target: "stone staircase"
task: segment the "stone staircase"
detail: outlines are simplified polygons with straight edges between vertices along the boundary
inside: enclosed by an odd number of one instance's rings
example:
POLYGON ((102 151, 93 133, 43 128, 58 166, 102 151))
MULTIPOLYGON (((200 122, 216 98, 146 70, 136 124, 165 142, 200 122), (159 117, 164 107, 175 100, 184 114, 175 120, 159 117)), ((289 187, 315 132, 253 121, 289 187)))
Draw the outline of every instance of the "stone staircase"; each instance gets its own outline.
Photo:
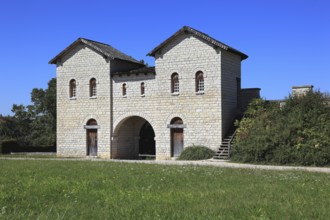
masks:
POLYGON ((233 126, 230 130, 227 135, 223 140, 220 146, 213 157, 213 159, 225 159, 223 160, 229 159, 230 155, 230 152, 232 148, 235 143, 236 127, 233 126))

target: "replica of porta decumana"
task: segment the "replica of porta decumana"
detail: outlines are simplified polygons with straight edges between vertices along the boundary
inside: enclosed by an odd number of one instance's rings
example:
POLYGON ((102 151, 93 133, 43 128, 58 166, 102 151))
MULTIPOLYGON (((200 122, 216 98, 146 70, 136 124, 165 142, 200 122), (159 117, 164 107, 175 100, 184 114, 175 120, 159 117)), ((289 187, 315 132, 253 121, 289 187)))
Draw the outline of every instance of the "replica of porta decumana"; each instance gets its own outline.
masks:
POLYGON ((57 156, 75 156, 79 157, 92 156, 115 159, 137 159, 144 156, 152 156, 158 159, 171 159, 179 156, 185 147, 196 145, 204 145, 216 151, 232 127, 235 118, 252 98, 259 97, 259 89, 241 89, 241 62, 246 59, 247 55, 207 35, 186 25, 171 36, 147 54, 155 58, 155 67, 149 67, 107 44, 81 38, 76 40, 48 63, 56 65, 57 91, 57 156))

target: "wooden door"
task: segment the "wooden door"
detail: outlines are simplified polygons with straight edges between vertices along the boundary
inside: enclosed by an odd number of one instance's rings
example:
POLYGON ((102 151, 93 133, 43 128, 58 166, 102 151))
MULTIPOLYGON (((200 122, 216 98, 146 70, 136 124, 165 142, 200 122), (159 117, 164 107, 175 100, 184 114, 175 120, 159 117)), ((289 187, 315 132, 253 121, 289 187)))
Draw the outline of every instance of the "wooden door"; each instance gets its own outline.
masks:
POLYGON ((89 130, 87 130, 87 155, 92 156, 97 156, 97 130, 91 129, 89 130))
POLYGON ((182 153, 183 149, 184 140, 183 137, 183 129, 172 129, 172 156, 177 157, 182 153))

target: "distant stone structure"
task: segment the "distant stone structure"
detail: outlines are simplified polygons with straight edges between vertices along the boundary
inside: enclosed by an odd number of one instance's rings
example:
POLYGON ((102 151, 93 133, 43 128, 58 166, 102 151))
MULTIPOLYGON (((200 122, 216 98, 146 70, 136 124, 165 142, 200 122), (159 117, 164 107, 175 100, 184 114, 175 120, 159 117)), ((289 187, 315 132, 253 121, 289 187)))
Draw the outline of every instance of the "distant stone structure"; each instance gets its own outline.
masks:
POLYGON ((250 101, 255 98, 260 98, 260 88, 247 88, 245 89, 241 89, 241 104, 240 109, 242 109, 242 111, 245 111, 247 108, 250 101))
MULTIPOLYGON (((296 96, 300 97, 301 96, 306 95, 307 92, 313 91, 313 87, 315 87, 312 85, 305 85, 301 86, 292 86, 291 96, 292 94, 292 96, 296 96)), ((282 99, 283 100, 269 100, 267 101, 274 102, 278 103, 280 108, 283 108, 286 104, 286 100, 282 99)))
POLYGON ((241 61, 249 57, 243 53, 205 34, 190 27, 184 26, 170 37, 147 54, 155 58, 155 67, 149 67, 109 45, 82 38, 78 39, 51 60, 49 64, 56 64, 57 80, 57 156, 96 156, 104 158, 121 159, 135 159, 146 156, 153 156, 157 159, 168 159, 179 156, 184 148, 191 145, 204 145, 216 150, 231 127, 237 114, 241 112, 252 98, 259 97, 259 89, 241 89, 241 61))
POLYGON ((299 96, 304 95, 308 92, 313 91, 313 85, 306 85, 302 86, 293 86, 292 89, 292 95, 295 96, 299 96))

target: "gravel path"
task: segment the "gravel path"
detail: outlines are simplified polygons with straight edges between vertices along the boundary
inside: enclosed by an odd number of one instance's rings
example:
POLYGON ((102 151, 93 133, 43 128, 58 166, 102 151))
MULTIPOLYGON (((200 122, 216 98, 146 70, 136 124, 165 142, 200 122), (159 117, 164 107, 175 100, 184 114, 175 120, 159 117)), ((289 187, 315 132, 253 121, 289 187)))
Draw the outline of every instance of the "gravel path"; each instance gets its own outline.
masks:
POLYGON ((152 164, 169 165, 181 165, 204 166, 209 166, 220 167, 231 168, 248 169, 271 170, 289 170, 315 172, 330 173, 330 168, 322 167, 314 167, 292 166, 285 166, 263 165, 245 164, 239 163, 235 163, 224 160, 214 160, 214 159, 198 161, 189 161, 167 160, 112 160, 108 159, 86 158, 22 158, 4 157, 0 157, 0 160, 51 160, 74 161, 96 161, 94 162, 101 161, 105 162, 128 163, 152 164))
POLYGON ((178 161, 166 160, 152 161, 130 160, 110 160, 113 161, 119 162, 134 163, 157 164, 166 165, 184 165, 205 166, 209 166, 220 167, 231 168, 250 169, 271 170, 293 170, 304 171, 315 172, 330 173, 330 168, 318 167, 313 167, 291 166, 283 166, 261 165, 245 164, 239 163, 235 163, 223 160, 219 160, 209 159, 211 160, 195 161, 178 161))

